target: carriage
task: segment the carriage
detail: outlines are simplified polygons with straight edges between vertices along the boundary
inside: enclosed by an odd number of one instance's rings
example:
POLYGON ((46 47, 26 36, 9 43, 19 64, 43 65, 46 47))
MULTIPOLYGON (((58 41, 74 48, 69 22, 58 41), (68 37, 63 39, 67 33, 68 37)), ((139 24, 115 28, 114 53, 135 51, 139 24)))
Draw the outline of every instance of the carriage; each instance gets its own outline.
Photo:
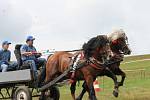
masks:
MULTIPOLYGON (((15 51, 14 51, 19 67, 17 70, 9 69, 9 71, 4 73, 0 73, 0 99, 5 100, 3 99, 20 100, 32 100, 32 97, 39 97, 40 99, 41 93, 39 90, 40 87, 37 87, 34 83, 34 76, 32 71, 29 67, 29 65, 23 65, 21 59, 20 53, 20 49, 21 45, 16 45, 15 47, 15 51)), ((47 90, 49 90, 49 92, 47 96, 46 100, 51 100, 51 99, 55 100, 59 100, 60 95, 59 92, 58 88, 55 86, 52 86, 47 88, 47 90)), ((42 69, 43 68, 39 69, 39 74, 42 69)))

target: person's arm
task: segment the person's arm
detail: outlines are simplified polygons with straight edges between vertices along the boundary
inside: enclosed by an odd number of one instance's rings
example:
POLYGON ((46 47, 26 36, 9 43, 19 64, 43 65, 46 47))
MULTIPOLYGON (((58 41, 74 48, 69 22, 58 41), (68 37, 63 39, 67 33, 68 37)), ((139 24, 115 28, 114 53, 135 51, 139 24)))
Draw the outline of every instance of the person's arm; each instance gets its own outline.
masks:
POLYGON ((0 50, 0 62, 2 59, 2 50, 0 50))
POLYGON ((2 64, 2 50, 0 50, 0 64, 2 64))
POLYGON ((24 44, 24 46, 22 46, 20 50, 22 56, 23 55, 28 56, 33 55, 33 53, 31 52, 27 52, 27 48, 24 44))
POLYGON ((31 52, 22 52, 21 55, 30 56, 34 54, 31 52))
POLYGON ((8 49, 8 51, 2 53, 5 53, 5 56, 2 56, 1 60, 1 64, 5 64, 9 65, 10 57, 11 53, 8 49))

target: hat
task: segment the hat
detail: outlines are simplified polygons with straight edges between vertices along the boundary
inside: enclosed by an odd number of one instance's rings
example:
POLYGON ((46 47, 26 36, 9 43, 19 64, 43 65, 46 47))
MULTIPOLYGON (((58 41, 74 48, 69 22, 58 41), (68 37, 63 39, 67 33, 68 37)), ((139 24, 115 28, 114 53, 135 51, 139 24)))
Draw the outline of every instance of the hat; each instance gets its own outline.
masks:
POLYGON ((7 45, 11 44, 11 42, 5 41, 3 41, 2 45, 6 45, 7 43, 7 45))
POLYGON ((26 40, 27 41, 34 40, 36 39, 32 36, 28 36, 26 40))

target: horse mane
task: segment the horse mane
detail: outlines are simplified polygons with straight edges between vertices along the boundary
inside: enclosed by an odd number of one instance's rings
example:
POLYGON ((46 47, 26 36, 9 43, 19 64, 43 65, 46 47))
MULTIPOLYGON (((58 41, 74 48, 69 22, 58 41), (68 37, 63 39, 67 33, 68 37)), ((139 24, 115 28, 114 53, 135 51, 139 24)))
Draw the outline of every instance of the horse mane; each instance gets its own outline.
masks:
POLYGON ((96 49, 99 48, 103 47, 104 46, 109 42, 106 36, 104 35, 99 35, 96 37, 94 37, 90 39, 87 43, 84 43, 83 47, 82 45, 82 50, 83 48, 85 58, 87 59, 92 56, 96 49))
POLYGON ((114 30, 114 31, 108 34, 107 35, 108 39, 111 41, 116 40, 120 38, 126 38, 127 37, 123 29, 117 29, 119 30, 114 30))

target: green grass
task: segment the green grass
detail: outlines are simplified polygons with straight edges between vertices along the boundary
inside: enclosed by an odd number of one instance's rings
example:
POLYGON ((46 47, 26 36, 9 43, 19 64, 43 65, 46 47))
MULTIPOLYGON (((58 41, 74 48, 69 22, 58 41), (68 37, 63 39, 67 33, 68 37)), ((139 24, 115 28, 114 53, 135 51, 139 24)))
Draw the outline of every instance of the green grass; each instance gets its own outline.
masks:
POLYGON ((136 60, 146 59, 150 59, 150 54, 146 54, 148 55, 143 55, 131 56, 125 57, 124 60, 126 62, 136 60))
MULTIPOLYGON (((150 57, 150 55, 142 55, 140 56, 126 57, 124 61, 121 65, 121 68, 126 72, 127 76, 125 83, 123 87, 120 87, 119 92, 120 93, 118 98, 113 97, 112 93, 113 89, 113 82, 110 78, 104 77, 99 77, 98 79, 100 83, 101 92, 96 93, 97 95, 98 100, 150 100, 150 65, 150 61, 141 61, 137 62, 127 63, 124 64, 124 62, 128 62, 138 60, 145 59, 149 59, 150 57)), ((65 86, 60 88, 61 98, 60 100, 71 100, 71 98, 69 86, 65 86)), ((82 89, 81 84, 82 86, 82 81, 79 86, 76 90, 76 96, 77 94, 78 96, 82 89)), ((86 93, 83 100, 88 100, 88 96, 86 93)))

